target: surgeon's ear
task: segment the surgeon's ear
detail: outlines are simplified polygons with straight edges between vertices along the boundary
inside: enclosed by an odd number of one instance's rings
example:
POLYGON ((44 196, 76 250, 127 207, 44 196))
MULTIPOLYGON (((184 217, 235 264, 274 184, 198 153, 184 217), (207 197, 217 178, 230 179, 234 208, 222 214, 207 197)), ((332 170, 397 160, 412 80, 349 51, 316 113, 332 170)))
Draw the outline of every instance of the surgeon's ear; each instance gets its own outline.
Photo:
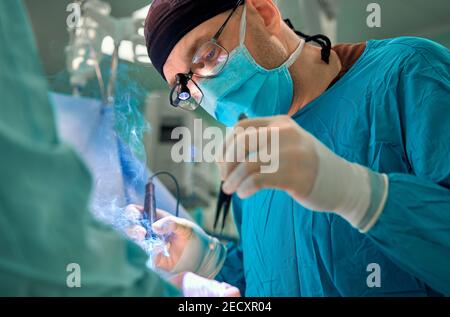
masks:
POLYGON ((248 12, 255 15, 262 20, 265 26, 269 33, 273 35, 278 35, 281 29, 281 14, 278 8, 275 3, 271 0, 247 0, 246 3, 248 12))

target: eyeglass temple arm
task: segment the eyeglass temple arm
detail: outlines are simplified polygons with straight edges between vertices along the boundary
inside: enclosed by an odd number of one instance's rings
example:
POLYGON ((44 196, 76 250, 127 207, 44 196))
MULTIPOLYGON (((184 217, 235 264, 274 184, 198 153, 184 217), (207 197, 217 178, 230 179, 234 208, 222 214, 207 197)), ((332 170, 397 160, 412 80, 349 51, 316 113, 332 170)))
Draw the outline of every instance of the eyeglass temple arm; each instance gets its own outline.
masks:
POLYGON ((217 41, 220 36, 224 30, 229 21, 233 15, 234 13, 245 0, 239 0, 238 2, 232 10, 231 12, 221 27, 215 35, 214 34, 213 41, 217 41))

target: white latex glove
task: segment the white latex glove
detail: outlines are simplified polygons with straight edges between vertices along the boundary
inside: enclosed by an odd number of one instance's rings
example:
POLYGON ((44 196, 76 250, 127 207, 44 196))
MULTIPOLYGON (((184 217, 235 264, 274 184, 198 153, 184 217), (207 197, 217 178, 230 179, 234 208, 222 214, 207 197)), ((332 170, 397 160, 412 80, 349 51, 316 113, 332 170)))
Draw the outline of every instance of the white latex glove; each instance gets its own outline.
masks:
MULTIPOLYGON (((218 274, 222 267, 226 257, 226 247, 216 239, 206 234, 203 229, 194 223, 185 219, 175 217, 166 212, 161 210, 157 210, 157 216, 159 220, 154 223, 152 227, 153 231, 165 240, 168 251, 168 255, 161 253, 153 254, 154 263, 154 267, 172 275, 184 272, 193 272, 201 276, 208 278, 213 278, 218 274)), ((140 241, 146 238, 146 229, 138 225, 134 225, 126 229, 126 234, 136 241, 140 241)), ((142 217, 143 207, 135 205, 129 205, 125 211, 126 215, 129 219, 133 217, 142 217)))
POLYGON ((223 190, 228 194, 237 193, 239 197, 246 198, 265 188, 279 189, 284 190, 305 207, 317 211, 325 211, 337 213, 363 232, 368 231, 375 223, 382 211, 387 197, 388 187, 388 176, 373 172, 362 166, 348 162, 333 153, 312 135, 303 129, 293 120, 288 116, 278 116, 238 122, 235 133, 228 138, 224 147, 224 158, 219 164, 221 176, 224 181, 223 190), (249 162, 248 155, 252 157, 262 150, 273 149, 272 142, 278 142, 279 146, 275 147, 279 156, 279 169, 273 173, 261 173, 261 162, 249 162), (255 137, 259 140, 266 139, 266 135, 271 135, 271 129, 279 129, 279 140, 270 140, 266 146, 254 148, 250 154, 248 141, 255 137), (245 151, 237 151, 236 145, 245 144, 245 151), (240 152, 248 158, 239 157, 240 152), (250 130, 244 131, 250 127, 256 128, 250 130), (236 152, 238 156, 232 159, 236 152))
POLYGON ((240 291, 236 288, 226 283, 221 283, 214 280, 207 279, 192 273, 188 272, 189 273, 183 273, 179 275, 172 279, 172 282, 181 289, 185 297, 241 297, 240 291))

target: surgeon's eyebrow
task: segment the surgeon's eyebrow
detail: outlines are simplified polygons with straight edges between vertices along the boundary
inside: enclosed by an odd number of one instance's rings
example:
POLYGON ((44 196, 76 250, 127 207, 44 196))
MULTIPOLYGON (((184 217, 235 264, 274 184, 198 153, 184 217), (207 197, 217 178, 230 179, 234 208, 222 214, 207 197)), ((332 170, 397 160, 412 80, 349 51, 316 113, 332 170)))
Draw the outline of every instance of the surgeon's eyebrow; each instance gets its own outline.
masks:
POLYGON ((209 34, 205 34, 201 36, 200 36, 196 39, 193 42, 188 50, 188 52, 186 56, 186 60, 189 64, 189 67, 194 55, 201 46, 205 43, 212 39, 213 36, 209 34))
MULTIPOLYGON (((190 71, 190 69, 194 55, 201 45, 212 39, 213 35, 207 33, 200 36, 191 42, 188 49, 187 48, 187 52, 182 58, 186 66, 186 69, 184 69, 177 72, 185 73, 190 71)), ((176 79, 175 75, 174 77, 167 81, 170 88, 171 87, 175 84, 176 79)))

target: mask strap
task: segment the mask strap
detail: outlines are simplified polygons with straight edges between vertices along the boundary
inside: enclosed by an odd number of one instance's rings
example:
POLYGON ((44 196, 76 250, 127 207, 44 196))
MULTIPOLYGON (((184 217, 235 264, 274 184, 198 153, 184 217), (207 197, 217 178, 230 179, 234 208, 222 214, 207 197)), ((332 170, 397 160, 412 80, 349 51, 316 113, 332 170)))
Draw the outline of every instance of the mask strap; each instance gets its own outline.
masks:
POLYGON ((289 19, 286 19, 285 22, 296 34, 305 39, 305 42, 314 42, 320 45, 322 49, 321 52, 321 57, 324 62, 328 64, 329 64, 329 61, 331 53, 331 42, 329 38, 327 36, 320 34, 312 36, 307 35, 301 32, 296 30, 292 23, 289 19))
POLYGON ((246 33, 246 24, 247 26, 246 19, 246 13, 247 11, 246 4, 243 5, 243 10, 242 15, 240 27, 240 44, 241 46, 244 45, 246 33))
MULTIPOLYGON (((240 46, 244 45, 246 33, 246 25, 247 25, 246 21, 246 17, 247 9, 246 4, 243 5, 243 9, 240 27, 240 46)), ((303 50, 305 44, 305 40, 301 39, 300 43, 296 49, 285 63, 289 68, 297 59, 300 55, 303 50)))
POLYGON ((305 40, 303 39, 301 39, 299 44, 297 48, 296 49, 285 63, 287 67, 290 67, 298 58, 302 52, 305 45, 305 40))

